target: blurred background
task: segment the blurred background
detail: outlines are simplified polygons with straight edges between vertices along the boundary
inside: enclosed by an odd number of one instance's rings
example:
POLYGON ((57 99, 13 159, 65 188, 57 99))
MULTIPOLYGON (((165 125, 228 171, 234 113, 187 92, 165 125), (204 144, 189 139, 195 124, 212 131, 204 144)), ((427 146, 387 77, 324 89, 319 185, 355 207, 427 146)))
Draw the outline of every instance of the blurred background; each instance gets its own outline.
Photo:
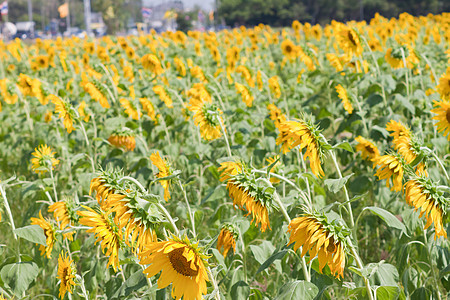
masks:
POLYGON ((147 32, 153 29, 159 32, 170 30, 198 30, 202 31, 217 30, 239 26, 253 26, 262 23, 274 26, 289 26, 294 19, 303 22, 326 24, 333 20, 341 21, 356 20, 370 20, 377 12, 386 17, 396 17, 403 11, 415 15, 437 14, 450 11, 450 0, 182 0, 68 0, 16 0, 4 1, 0 0, 2 39, 19 38, 25 39, 40 38, 52 38, 60 36, 100 36, 108 34, 125 35, 147 32))

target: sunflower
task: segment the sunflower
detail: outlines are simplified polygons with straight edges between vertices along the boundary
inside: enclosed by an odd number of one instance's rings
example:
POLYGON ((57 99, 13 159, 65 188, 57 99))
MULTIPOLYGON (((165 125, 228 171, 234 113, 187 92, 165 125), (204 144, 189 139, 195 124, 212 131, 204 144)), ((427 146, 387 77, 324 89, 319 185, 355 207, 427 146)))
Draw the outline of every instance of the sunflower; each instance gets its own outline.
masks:
POLYGON ((320 160, 323 153, 323 148, 320 142, 319 130, 313 123, 300 120, 296 121, 287 121, 281 122, 278 128, 280 132, 276 141, 277 145, 281 144, 283 153, 287 153, 298 145, 301 152, 303 148, 307 148, 303 159, 306 160, 309 156, 311 170, 315 176, 320 177, 324 175, 320 160))
POLYGON ((262 78, 262 74, 260 70, 259 71, 258 69, 256 78, 258 90, 262 91, 262 90, 264 86, 264 84, 262 78))
POLYGON ((40 245, 39 249, 41 252, 41 256, 46 256, 47 258, 51 258, 51 253, 53 249, 54 245, 56 241, 56 231, 52 224, 51 224, 49 220, 43 218, 41 211, 39 211, 39 218, 36 218, 32 217, 31 220, 31 225, 38 225, 43 229, 46 239, 46 246, 42 245, 40 245))
POLYGON ((90 118, 90 114, 87 114, 85 109, 87 105, 85 101, 82 101, 79 106, 78 108, 78 112, 79 114, 82 118, 84 122, 88 122, 90 118))
POLYGON ((102 211, 97 212, 90 208, 86 206, 81 206, 87 210, 77 212, 80 217, 79 222, 81 224, 92 228, 86 231, 89 232, 95 233, 95 237, 97 238, 96 243, 101 241, 101 245, 102 251, 106 256, 109 256, 108 266, 112 266, 117 273, 117 269, 120 269, 118 253, 119 251, 121 241, 121 237, 114 223, 110 219, 109 214, 102 211))
POLYGON ((95 190, 96 194, 96 199, 102 210, 108 211, 108 204, 107 202, 109 195, 114 194, 119 185, 118 186, 119 181, 124 176, 123 172, 119 171, 111 170, 100 170, 97 177, 91 180, 89 194, 90 196, 95 190))
POLYGON ((401 137, 406 137, 410 138, 411 137, 411 133, 410 129, 401 123, 393 120, 390 120, 386 125, 386 130, 393 132, 389 135, 393 137, 393 142, 396 147, 398 147, 400 140, 401 137))
POLYGON ((161 85, 156 85, 154 86, 153 87, 153 92, 158 95, 161 100, 162 101, 163 101, 168 108, 173 108, 173 104, 172 100, 169 95, 166 91, 164 87, 161 85))
POLYGON ((125 113, 130 117, 135 120, 139 120, 142 115, 142 114, 136 107, 133 103, 133 102, 124 98, 122 98, 119 100, 122 106, 125 110, 125 113))
POLYGON ((124 230, 124 239, 127 245, 136 249, 143 250, 144 246, 151 242, 156 242, 157 240, 155 229, 156 225, 163 221, 158 209, 151 201, 145 209, 141 206, 142 200, 140 194, 137 192, 128 190, 126 191, 117 191, 113 194, 109 194, 107 202, 108 202, 109 212, 114 213, 114 221, 120 231, 124 230))
POLYGON ((281 96, 281 90, 278 78, 277 76, 272 76, 274 77, 269 78, 269 87, 271 91, 275 97, 275 98, 279 99, 281 96))
POLYGON ((207 82, 207 80, 205 76, 201 67, 199 66, 193 66, 190 70, 190 72, 191 76, 198 79, 202 82, 207 82))
POLYGON ((351 28, 344 25, 343 25, 337 33, 336 38, 340 48, 345 51, 345 52, 351 56, 356 55, 354 56, 359 56, 362 54, 363 50, 360 39, 357 33, 351 28))
POLYGON ((445 198, 442 193, 437 190, 435 185, 426 177, 422 176, 408 181, 405 185, 405 199, 408 204, 415 207, 415 211, 421 209, 420 218, 425 214, 427 222, 424 229, 427 229, 434 222, 435 234, 435 240, 442 235, 447 240, 447 233, 443 224, 443 219, 448 207, 448 202, 445 198))
POLYGON ((18 95, 17 94, 13 92, 13 87, 10 83, 9 85, 9 80, 5 78, 6 79, 0 79, 0 91, 1 95, 6 103, 11 105, 16 103, 18 99, 18 95))
MULTIPOLYGON (((151 153, 150 157, 152 164, 157 167, 159 171, 156 175, 157 178, 161 178, 166 177, 172 175, 172 171, 169 162, 165 159, 161 158, 159 152, 151 153)), ((164 198, 167 202, 170 198, 170 188, 171 180, 161 180, 159 181, 164 189, 164 198)))
MULTIPOLYGON (((60 230, 65 230, 67 226, 71 227, 72 220, 75 220, 75 215, 74 211, 73 204, 71 201, 65 200, 67 201, 61 201, 54 203, 48 207, 48 212, 53 214, 56 221, 60 222, 59 226, 60 230)), ((73 239, 73 232, 69 232, 64 234, 64 237, 70 240, 71 242, 73 239)))
POLYGON ((42 55, 38 55, 40 56, 35 57, 35 62, 36 60, 37 65, 40 69, 44 69, 48 68, 49 64, 49 60, 48 56, 42 55))
POLYGON ((174 59, 174 64, 176 69, 178 73, 181 77, 185 77, 186 75, 186 67, 182 60, 180 58, 176 57, 174 59))
POLYGON ((241 94, 242 100, 246 105, 248 107, 252 107, 252 103, 254 99, 254 98, 251 93, 247 87, 241 84, 236 82, 235 85, 235 86, 237 93, 241 94))
POLYGON ((434 125, 438 128, 437 129, 438 132, 442 132, 444 136, 448 136, 447 137, 450 142, 450 101, 444 100, 442 101, 434 101, 433 103, 435 108, 431 111, 431 112, 437 115, 431 119, 439 121, 434 125))
POLYGON ((91 98, 100 103, 100 105, 104 108, 110 108, 110 105, 106 96, 105 95, 106 93, 100 83, 95 80, 92 81, 94 82, 87 82, 83 84, 83 87, 86 92, 91 96, 91 98))
POLYGON ((302 247, 302 251, 301 256, 304 256, 309 251, 310 262, 317 254, 319 263, 319 272, 322 272, 323 268, 328 265, 332 274, 336 277, 343 277, 343 273, 345 265, 346 249, 346 244, 345 237, 349 235, 350 231, 344 227, 338 226, 332 223, 327 222, 326 217, 308 213, 306 213, 302 216, 294 219, 290 222, 288 229, 290 236, 289 244, 295 243, 293 248, 295 252, 298 248, 302 247))
POLYGON ((33 84, 33 80, 28 76, 24 74, 20 73, 18 79, 18 83, 17 83, 21 92, 24 96, 33 96, 32 88, 33 84))
POLYGON ((235 226, 229 223, 227 223, 223 225, 218 237, 217 243, 216 247, 223 256, 226 257, 231 248, 234 253, 236 250, 236 240, 238 237, 238 231, 235 227, 235 226))
POLYGON ((253 174, 239 173, 237 175, 231 176, 227 183, 227 189, 228 189, 230 198, 233 199, 233 204, 237 206, 240 209, 248 213, 244 216, 252 215, 252 223, 254 222, 256 226, 261 225, 261 232, 265 232, 268 227, 270 231, 270 225, 268 213, 268 209, 272 204, 272 195, 267 192, 265 187, 258 184, 253 174))
POLYGON ((114 146, 118 148, 122 148, 128 151, 134 151, 134 150, 136 146, 136 141, 134 135, 134 134, 131 130, 127 130, 123 129, 125 130, 114 131, 110 136, 107 141, 112 144, 114 146))
POLYGON ((189 104, 188 109, 194 113, 193 120, 194 118, 194 124, 199 127, 201 136, 208 141, 220 138, 222 134, 219 121, 223 124, 223 120, 221 116, 222 112, 216 105, 212 103, 211 97, 209 93, 206 89, 203 84, 196 83, 188 92, 188 96, 191 96, 189 104))
POLYGON ((32 167, 32 168, 36 173, 40 173, 42 174, 48 171, 49 166, 51 163, 51 167, 52 169, 57 165, 58 165, 60 161, 59 160, 54 158, 56 153, 51 151, 53 150, 48 146, 44 144, 45 145, 41 145, 37 148, 35 148, 35 152, 31 154, 35 157, 31 159, 32 167))
POLYGON ((279 108, 273 104, 268 104, 267 106, 267 110, 268 108, 270 115, 270 119, 275 122, 274 123, 276 128, 279 128, 280 124, 285 121, 286 121, 286 117, 285 116, 279 108))
POLYGON ((203 295, 207 292, 206 280, 209 282, 205 265, 207 264, 207 256, 203 254, 203 250, 191 242, 186 238, 182 240, 172 236, 169 241, 155 242, 151 242, 145 246, 145 250, 139 253, 140 265, 149 265, 144 269, 144 274, 149 278, 154 276, 162 271, 157 283, 159 288, 165 288, 172 282, 172 297, 176 299, 193 300, 201 300, 203 295))
POLYGON ((253 88, 254 86, 255 88, 255 83, 251 73, 250 72, 248 68, 243 65, 239 65, 236 69, 235 72, 241 75, 246 81, 249 86, 253 88))
POLYGON ((72 289, 76 284, 74 280, 76 277, 76 268, 73 260, 68 257, 62 250, 58 259, 58 264, 57 277, 60 281, 59 298, 63 299, 67 291, 72 295, 72 289))
POLYGON ((390 48, 389 47, 385 55, 385 59, 389 64, 392 68, 397 69, 405 67, 405 63, 406 61, 406 67, 411 69, 420 62, 414 52, 413 48, 409 45, 406 44, 401 46, 394 49, 390 48), (405 62, 403 60, 403 55, 405 59, 405 62))
POLYGON ((55 113, 59 113, 59 118, 63 119, 63 124, 66 129, 68 133, 70 133, 75 129, 73 125, 74 116, 73 116, 71 111, 70 108, 70 104, 58 97, 54 95, 48 95, 49 98, 55 106, 55 113))
MULTIPOLYGON (((442 99, 443 100, 448 102, 449 100, 450 102, 450 66, 444 74, 439 78, 439 83, 436 87, 437 92, 439 93, 442 99)), ((449 119, 450 117, 446 117, 449 119)))
MULTIPOLYGON (((269 166, 268 167, 273 164, 274 164, 269 171, 270 172, 275 174, 282 164, 280 160, 280 156, 278 155, 273 156, 265 159, 269 163, 269 166), (277 161, 276 163, 274 162, 277 161)), ((270 177, 270 182, 274 184, 280 182, 280 179, 279 179, 275 177, 270 177)))
POLYGON ((32 95, 37 98, 42 105, 46 105, 49 101, 49 97, 48 96, 46 97, 43 92, 41 87, 42 85, 40 80, 36 78, 32 80, 32 95))
POLYGON ((380 152, 374 143, 366 139, 361 136, 359 136, 354 139, 359 143, 355 147, 357 151, 361 151, 362 158, 374 162, 375 164, 380 155, 380 152))
POLYGON ((391 190, 396 191, 402 191, 402 181, 404 172, 403 165, 403 159, 397 155, 390 154, 388 155, 384 155, 378 158, 376 165, 380 165, 380 167, 377 171, 375 175, 381 180, 386 179, 386 186, 389 187, 391 186, 391 190), (390 181, 390 179, 392 176, 392 187, 390 181))
POLYGON ((353 110, 353 108, 351 103, 348 97, 347 92, 342 86, 341 84, 340 84, 336 86, 336 90, 338 94, 338 96, 342 101, 344 108, 348 113, 348 114, 352 114, 353 110))
POLYGON ((147 98, 139 98, 139 100, 142 106, 142 110, 145 112, 147 112, 147 114, 154 123, 157 124, 158 121, 157 118, 156 112, 152 102, 147 98))
POLYGON ((290 39, 285 39, 281 44, 281 48, 283 55, 285 55, 289 60, 293 60, 298 56, 297 47, 290 39))
POLYGON ((227 180, 232 176, 236 175, 243 172, 243 166, 241 163, 232 161, 221 162, 219 169, 218 167, 218 171, 221 175, 220 180, 222 182, 227 180))

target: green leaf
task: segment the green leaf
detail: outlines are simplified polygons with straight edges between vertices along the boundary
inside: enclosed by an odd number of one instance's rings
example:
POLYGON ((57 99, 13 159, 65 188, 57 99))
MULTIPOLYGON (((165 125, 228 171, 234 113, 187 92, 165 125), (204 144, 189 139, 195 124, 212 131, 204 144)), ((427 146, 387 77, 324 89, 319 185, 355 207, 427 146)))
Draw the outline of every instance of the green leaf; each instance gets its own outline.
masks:
POLYGON ((333 146, 333 149, 342 149, 352 153, 354 153, 354 151, 351 145, 347 142, 341 142, 333 146))
POLYGON ((20 262, 6 265, 1 269, 0 274, 2 280, 6 284, 11 288, 15 295, 20 296, 26 291, 31 283, 37 276, 39 272, 38 266, 33 262, 20 262))
POLYGON ((257 274, 269 267, 275 260, 282 259, 289 250, 288 249, 284 249, 271 255, 258 269, 256 273, 257 274))
POLYGON ((376 299, 379 300, 397 300, 399 296, 400 292, 400 290, 398 286, 381 286, 376 289, 376 299))
POLYGON ((396 94, 395 97, 396 101, 397 100, 407 109, 414 115, 415 113, 415 106, 409 102, 409 100, 403 96, 399 94, 396 94))
POLYGON ((390 264, 384 263, 379 266, 377 270, 376 275, 382 286, 394 286, 398 284, 399 276, 398 272, 396 267, 390 264))
POLYGON ((425 300, 432 299, 432 292, 428 289, 424 287, 421 287, 417 289, 411 294, 410 300, 425 300))
POLYGON ((310 300, 314 299, 319 292, 318 287, 312 283, 304 281, 296 280, 297 281, 289 282, 282 286, 275 300, 288 300, 295 299, 310 300))
POLYGON ((328 189, 334 193, 336 193, 343 188, 343 187, 347 182, 349 178, 353 175, 353 173, 351 174, 339 179, 326 179, 324 182, 328 189))
POLYGON ((250 288, 248 284, 245 281, 241 280, 237 282, 232 286, 230 294, 231 295, 231 299, 248 299, 250 294, 250 288))
POLYGON ((396 217, 393 214, 386 210, 378 207, 367 207, 362 210, 369 210, 373 213, 378 216, 385 221, 388 226, 394 228, 399 229, 407 236, 408 236, 406 226, 396 217))
POLYGON ((449 273, 450 273, 450 265, 449 263, 446 267, 439 272, 439 278, 441 278, 445 276, 449 273))
POLYGON ((15 229, 14 231, 16 235, 31 242, 39 244, 46 246, 46 238, 44 232, 44 230, 38 225, 30 225, 24 227, 15 229))
POLYGON ((112 299, 116 298, 120 298, 124 296, 129 295, 134 291, 136 291, 147 285, 147 282, 145 276, 142 271, 143 270, 138 270, 127 278, 127 279, 122 285, 114 294, 112 297, 112 299))

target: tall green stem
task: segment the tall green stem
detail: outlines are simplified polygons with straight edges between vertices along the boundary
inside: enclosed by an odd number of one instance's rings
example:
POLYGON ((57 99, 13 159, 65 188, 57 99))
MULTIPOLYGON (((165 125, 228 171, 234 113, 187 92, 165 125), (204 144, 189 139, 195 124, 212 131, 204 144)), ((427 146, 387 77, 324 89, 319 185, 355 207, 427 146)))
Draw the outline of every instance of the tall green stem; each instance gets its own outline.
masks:
POLYGON ((4 206, 8 216, 10 223, 12 229, 13 235, 16 241, 18 239, 16 234, 15 231, 15 226, 14 221, 10 207, 7 199, 5 191, 2 184, 0 184, 0 194, 1 194, 4 201, 4 206))
MULTIPOLYGON (((361 259, 358 254, 355 248, 352 244, 350 238, 347 238, 347 240, 350 246, 350 249, 355 260, 357 264, 358 268, 362 269, 364 266, 361 259)), ((366 289, 368 294, 369 300, 374 300, 374 298, 370 284, 369 280, 367 278, 363 277, 363 279, 365 283, 366 289)))
POLYGON ((226 143, 228 155, 230 157, 232 157, 232 154, 230 146, 225 129, 223 122, 220 116, 217 113, 216 117, 220 125, 224 138, 224 139, 226 143))
MULTIPOLYGON (((344 184, 343 188, 346 199, 346 203, 347 205, 348 211, 350 218, 350 222, 352 229, 354 226, 353 214, 352 210, 350 200, 346 186, 344 184)), ((335 155, 333 151, 330 151, 332 159, 338 174, 339 178, 341 179, 343 178, 335 155)))
POLYGON ((178 179, 178 183, 179 185, 181 190, 182 190, 185 202, 187 207, 190 220, 192 228, 192 231, 195 238, 196 236, 196 232, 195 225, 194 216, 191 210, 189 202, 187 198, 187 195, 185 190, 183 186, 179 180, 178 179))

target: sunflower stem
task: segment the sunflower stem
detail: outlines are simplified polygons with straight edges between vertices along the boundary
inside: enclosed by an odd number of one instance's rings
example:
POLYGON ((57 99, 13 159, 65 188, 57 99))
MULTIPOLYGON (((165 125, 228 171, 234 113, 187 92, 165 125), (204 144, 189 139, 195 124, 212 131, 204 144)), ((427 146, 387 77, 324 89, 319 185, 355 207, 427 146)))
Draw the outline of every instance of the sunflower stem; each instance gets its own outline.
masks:
MULTIPOLYGON (((352 228, 353 228, 355 224, 353 218, 353 214, 347 188, 346 189, 346 185, 343 185, 343 188, 346 199, 346 202, 350 219, 350 223, 352 228)), ((331 156, 336 169, 339 177, 339 179, 342 179, 343 178, 335 155, 333 151, 330 151, 331 156)))
POLYGON ((180 183, 182 182, 178 180, 178 184, 179 184, 181 190, 182 190, 185 202, 187 207, 190 220, 190 221, 192 228, 193 236, 196 237, 196 232, 195 225, 194 216, 190 207, 186 192, 182 184, 180 183))
POLYGON ((168 211, 166 210, 164 206, 159 203, 156 203, 156 204, 158 207, 165 215, 171 224, 177 236, 180 236, 180 233, 174 221, 168 211))
POLYGON ((56 187, 55 178, 54 178, 52 169, 53 169, 52 163, 53 162, 49 161, 50 176, 51 176, 53 188, 55 199, 56 202, 58 202, 58 198, 56 190, 56 187))
POLYGON ((450 182, 450 178, 445 168, 445 167, 440 159, 435 152, 430 149, 427 147, 421 147, 420 150, 425 150, 429 152, 434 158, 440 167, 442 169, 445 176, 447 180, 447 182, 450 182))
POLYGON ((226 133, 225 128, 221 119, 217 114, 216 117, 220 125, 224 138, 224 139, 226 143, 228 156, 231 157, 233 156, 231 150, 230 146, 226 133))
POLYGON ((434 78, 434 80, 437 86, 439 83, 439 82, 433 67, 432 65, 425 54, 421 53, 420 55, 422 56, 427 63, 431 70, 431 72, 434 78))
MULTIPOLYGON (((284 217, 288 223, 289 224, 291 223, 291 219, 288 214, 276 190, 274 190, 274 199, 277 203, 284 217)), ((301 260, 303 273, 306 281, 310 282, 311 280, 310 274, 308 271, 308 269, 304 255, 303 257, 302 255, 301 260)), ((273 188, 273 186, 270 181, 265 178, 261 178, 262 181, 266 182, 269 186, 273 188)))
POLYGON ((400 47, 400 51, 401 49, 403 63, 406 70, 405 77, 406 75, 406 87, 408 99, 409 100, 410 93, 409 80, 409 68, 407 66, 405 55, 403 48, 404 47, 400 47))
MULTIPOLYGON (((363 269, 364 266, 361 259, 358 254, 349 237, 347 237, 347 240, 350 246, 350 249, 355 260, 357 264, 358 268, 363 269)), ((374 300, 374 299, 372 291, 369 280, 365 277, 363 275, 363 280, 364 280, 368 295, 369 296, 369 300, 374 300)))
POLYGON ((118 182, 119 183, 123 181, 123 180, 127 180, 132 182, 140 188, 141 192, 145 193, 147 192, 146 190, 141 183, 134 178, 129 176, 125 176, 121 178, 118 182))
POLYGON ((214 289, 215 290, 211 293, 213 294, 215 299, 218 300, 220 300, 220 293, 219 288, 216 281, 214 276, 209 266, 207 267, 207 271, 210 277, 212 285, 213 285, 214 289))
POLYGON ((10 221, 10 223, 12 230, 15 241, 16 240, 18 239, 16 234, 15 231, 15 226, 14 221, 10 207, 7 199, 5 191, 2 184, 0 184, 0 194, 1 194, 4 201, 4 206, 10 221))

